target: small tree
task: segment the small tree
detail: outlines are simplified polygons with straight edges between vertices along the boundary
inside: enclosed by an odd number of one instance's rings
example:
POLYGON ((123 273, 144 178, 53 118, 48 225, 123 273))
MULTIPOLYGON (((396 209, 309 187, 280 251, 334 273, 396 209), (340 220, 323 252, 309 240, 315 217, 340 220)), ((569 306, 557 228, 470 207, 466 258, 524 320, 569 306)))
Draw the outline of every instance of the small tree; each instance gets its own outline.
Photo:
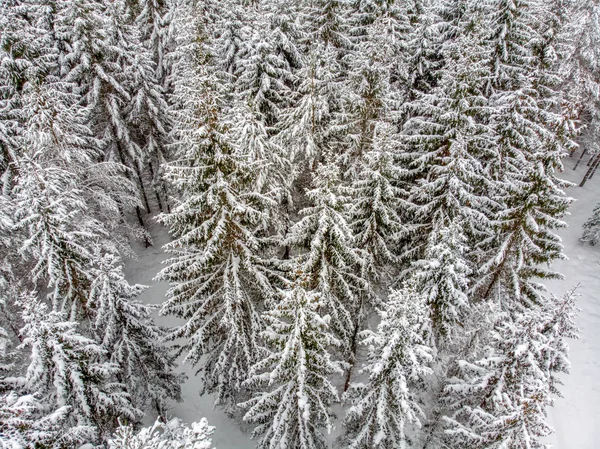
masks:
POLYGON ((183 423, 178 418, 174 418, 164 424, 159 418, 152 426, 143 428, 139 431, 135 431, 132 426, 120 425, 108 443, 110 449, 209 449, 213 448, 210 436, 214 433, 214 427, 208 425, 207 421, 204 417, 198 422, 192 423, 191 427, 183 423))
POLYGON ((406 431, 407 424, 419 427, 424 416, 413 391, 414 385, 420 382, 432 372, 428 365, 432 360, 432 349, 425 344, 424 330, 428 328, 428 318, 424 304, 424 297, 407 286, 400 290, 392 291, 383 309, 380 313, 381 321, 376 331, 365 331, 361 334, 364 338, 361 343, 368 348, 368 361, 360 373, 368 376, 368 384, 353 384, 346 396, 351 405, 346 414, 344 422, 346 433, 343 439, 345 448, 357 449, 377 448, 382 449, 406 448, 411 443, 406 431))
POLYGON ((329 329, 329 316, 322 317, 318 312, 324 305, 321 294, 308 290, 309 279, 300 275, 289 290, 279 292, 281 301, 263 315, 267 326, 262 335, 269 345, 267 355, 252 367, 249 378, 245 383, 253 389, 269 387, 268 391, 262 392, 240 406, 247 409, 244 420, 257 425, 253 433, 253 437, 260 437, 259 448, 290 447, 301 449, 326 448, 326 440, 320 429, 325 427, 329 433, 332 428, 331 415, 329 407, 338 397, 336 388, 329 379, 332 374, 342 374, 343 363, 333 361, 328 349, 332 346, 340 346, 340 341, 333 336, 329 329))
POLYGON ((458 375, 450 380, 446 388, 446 402, 454 412, 452 416, 445 418, 447 439, 450 447, 496 448, 517 447, 546 448, 543 439, 554 431, 546 421, 546 409, 554 403, 554 396, 559 395, 558 387, 561 383, 558 375, 569 371, 567 338, 577 338, 574 316, 577 310, 574 304, 576 296, 573 290, 562 298, 548 298, 541 308, 530 308, 513 320, 503 316, 498 322, 482 358, 473 362, 462 360, 458 362, 458 375))
POLYGON ((167 348, 160 344, 167 332, 155 324, 151 315, 158 307, 141 303, 136 297, 145 289, 144 285, 130 285, 125 278, 119 258, 111 254, 102 255, 95 253, 97 268, 92 269, 89 298, 87 304, 94 311, 93 330, 96 339, 110 355, 110 360, 119 367, 118 379, 126 385, 136 407, 143 410, 151 404, 162 417, 166 413, 168 400, 181 400, 181 377, 172 373, 175 366, 174 357, 167 348))

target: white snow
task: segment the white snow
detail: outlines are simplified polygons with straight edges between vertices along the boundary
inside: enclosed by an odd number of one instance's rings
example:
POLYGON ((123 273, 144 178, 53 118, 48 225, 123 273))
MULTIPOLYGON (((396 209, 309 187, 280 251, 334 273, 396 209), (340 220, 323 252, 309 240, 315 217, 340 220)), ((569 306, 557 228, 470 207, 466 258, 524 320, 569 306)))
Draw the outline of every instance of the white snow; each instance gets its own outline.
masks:
MULTIPOLYGON (((581 330, 581 339, 570 343, 572 371, 564 380, 565 385, 561 388, 565 398, 559 398, 549 414, 551 423, 557 432, 548 439, 555 449, 598 449, 600 438, 600 334, 600 245, 593 247, 579 241, 583 224, 600 198, 600 172, 583 187, 571 187, 566 192, 577 200, 571 209, 571 215, 565 219, 570 227, 559 232, 565 246, 565 252, 570 259, 554 264, 555 269, 565 275, 565 280, 548 282, 548 286, 556 295, 561 295, 574 285, 579 284, 579 306, 582 310, 578 320, 581 330)), ((202 417, 206 417, 210 425, 216 428, 212 438, 215 447, 219 449, 249 449, 255 447, 255 442, 250 439, 249 432, 245 432, 239 422, 235 422, 219 409, 213 409, 213 398, 209 396, 199 397, 200 381, 194 374, 195 370, 188 366, 181 366, 182 370, 187 373, 188 379, 183 386, 183 402, 173 406, 171 413, 187 423, 199 421, 202 417)), ((142 295, 142 300, 152 303, 161 303, 169 286, 165 283, 152 281, 167 256, 160 248, 169 241, 169 236, 163 227, 154 222, 150 225, 154 246, 149 248, 137 247, 138 259, 129 262, 126 272, 129 282, 151 286, 142 295)), ((580 164, 576 172, 572 170, 577 158, 566 158, 563 177, 578 184, 587 168, 585 164, 580 164)), ((159 323, 165 325, 177 324, 179 320, 172 318, 158 317, 159 323)), ((147 425, 154 420, 152 416, 147 418, 147 425)))
MULTIPOLYGON (((215 449, 253 449, 256 442, 250 439, 250 434, 242 431, 239 423, 232 420, 221 410, 213 408, 214 399, 210 396, 200 396, 199 392, 201 387, 199 378, 195 376, 195 369, 187 365, 180 365, 180 371, 185 372, 188 377, 182 388, 183 402, 174 404, 170 412, 174 416, 189 424, 200 421, 205 416, 209 425, 215 427, 215 432, 211 437, 215 449)), ((153 281, 153 277, 163 268, 162 262, 169 257, 161 248, 164 244, 169 242, 170 238, 165 228, 149 218, 149 228, 152 235, 154 246, 146 248, 140 245, 135 248, 138 259, 129 261, 126 268, 126 275, 129 282, 144 284, 150 287, 140 295, 141 300, 150 303, 160 303, 165 300, 168 287, 167 283, 153 281)), ((157 323, 170 326, 182 323, 179 319, 171 317, 157 317, 157 323)), ((157 416, 146 416, 144 425, 151 425, 157 416)))
MULTIPOLYGON (((565 252, 569 259, 557 262, 553 267, 565 276, 565 280, 546 283, 555 294, 560 295, 573 286, 579 284, 578 292, 581 296, 578 305, 581 310, 578 320, 580 328, 580 339, 570 342, 571 375, 564 377, 565 385, 561 388, 564 398, 557 399, 555 406, 549 411, 550 421, 556 432, 549 439, 555 449, 598 449, 600 445, 600 260, 600 245, 592 246, 579 242, 583 224, 591 214, 594 206, 600 201, 600 171, 581 188, 577 186, 567 189, 567 194, 577 200, 571 208, 571 216, 567 217, 569 227, 559 232, 565 247, 565 252)), ((581 163, 576 172, 572 170, 577 158, 566 158, 563 178, 579 184, 588 167, 581 163)))

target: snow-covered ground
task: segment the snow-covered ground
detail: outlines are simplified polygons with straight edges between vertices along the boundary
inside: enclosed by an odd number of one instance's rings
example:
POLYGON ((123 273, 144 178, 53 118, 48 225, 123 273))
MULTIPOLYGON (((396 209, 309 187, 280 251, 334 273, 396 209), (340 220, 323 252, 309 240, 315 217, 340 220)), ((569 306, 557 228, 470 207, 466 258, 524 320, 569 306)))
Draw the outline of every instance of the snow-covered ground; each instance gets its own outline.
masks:
MULTIPOLYGON (((550 440, 555 449, 598 449, 600 445, 600 246, 592 246, 582 243, 578 240, 582 233, 582 225, 591 214, 593 208, 600 200, 600 172, 599 172, 581 188, 577 186, 568 189, 567 193, 577 200, 570 210, 571 215, 565 219, 570 226, 560 232, 568 259, 556 263, 554 267, 565 276, 565 280, 548 283, 548 287, 557 295, 561 295, 572 286, 579 284, 579 306, 581 310, 578 321, 580 328, 580 339, 570 343, 571 374, 564 378, 564 385, 561 390, 564 397, 557 400, 554 408, 550 410, 550 421, 556 431, 550 440)), ((577 159, 566 158, 563 178, 579 184, 587 168, 584 163, 575 171, 571 170, 577 159)))
MULTIPOLYGON (((590 214, 595 204, 600 201, 600 173, 582 188, 574 187, 568 189, 568 194, 577 200, 571 209, 571 214, 566 220, 570 227, 560 232, 569 260, 557 262, 555 268, 565 275, 565 280, 548 283, 549 288, 559 296, 574 285, 579 284, 579 306, 582 310, 579 319, 581 339, 571 342, 571 354, 572 370, 571 375, 566 377, 562 391, 565 397, 557 400, 556 405, 550 412, 550 420, 557 432, 550 439, 555 449, 598 449, 600 445, 600 334, 600 251, 600 246, 593 247, 579 242, 583 224, 590 214)), ((203 416, 208 418, 210 424, 216 427, 213 442, 217 449, 252 449, 256 444, 241 430, 239 424, 230 420, 220 409, 213 409, 211 397, 198 395, 199 383, 192 368, 183 366, 182 370, 187 373, 188 379, 183 387, 184 402, 173 405, 172 413, 186 422, 198 421, 203 416)), ((161 268, 161 264, 167 257, 160 247, 169 240, 168 235, 160 225, 152 222, 151 229, 155 246, 148 248, 137 247, 138 259, 130 262, 126 268, 129 281, 150 286, 141 299, 151 303, 163 302, 168 286, 164 283, 154 282, 153 278, 161 268)), ((568 158, 565 162, 564 179, 579 183, 587 167, 582 163, 576 172, 571 169, 577 160, 568 158)), ((178 320, 160 317, 159 323, 172 326, 178 320)))

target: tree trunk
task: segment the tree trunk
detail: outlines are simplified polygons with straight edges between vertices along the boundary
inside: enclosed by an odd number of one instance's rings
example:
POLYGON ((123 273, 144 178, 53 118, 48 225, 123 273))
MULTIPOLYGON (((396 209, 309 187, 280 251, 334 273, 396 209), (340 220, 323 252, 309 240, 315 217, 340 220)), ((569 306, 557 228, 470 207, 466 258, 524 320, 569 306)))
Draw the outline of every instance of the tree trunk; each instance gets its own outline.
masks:
POLYGON ((590 179, 593 173, 597 167, 600 162, 600 154, 599 154, 594 157, 591 158, 592 162, 590 167, 587 171, 579 186, 583 187, 588 179, 590 179))
POLYGON ((585 148, 582 152, 582 153, 575 165, 573 169, 574 170, 576 170, 578 166, 582 160, 584 156, 587 152, 587 148, 585 148))
POLYGON ((348 359, 349 366, 346 377, 343 390, 344 394, 348 390, 356 361, 357 344, 358 336, 363 317, 362 318, 364 306, 363 308, 364 300, 363 302, 362 294, 360 300, 356 314, 356 321, 355 319, 353 334, 351 339, 350 348, 349 361, 348 359))
POLYGON ((146 192, 141 173, 140 172, 138 167, 134 163, 135 167, 135 170, 138 180, 140 188, 144 202, 144 205, 147 213, 151 213, 151 210, 146 192))
MULTIPOLYGON (((146 230, 145 224, 142 215, 140 207, 136 205, 135 209, 139 224, 142 228, 142 229, 146 230)), ((117 142, 116 142, 120 160, 123 166, 127 167, 121 146, 117 139, 117 142)), ((144 240, 145 247, 147 248, 152 245, 145 235, 144 240)), ((131 181, 131 177, 128 171, 125 171, 125 176, 131 181)))
POLYGON ((161 212, 164 212, 162 201, 160 197, 159 191, 157 188, 155 181, 155 174, 152 163, 150 161, 149 166, 149 168, 152 180, 152 186, 158 205, 161 212))

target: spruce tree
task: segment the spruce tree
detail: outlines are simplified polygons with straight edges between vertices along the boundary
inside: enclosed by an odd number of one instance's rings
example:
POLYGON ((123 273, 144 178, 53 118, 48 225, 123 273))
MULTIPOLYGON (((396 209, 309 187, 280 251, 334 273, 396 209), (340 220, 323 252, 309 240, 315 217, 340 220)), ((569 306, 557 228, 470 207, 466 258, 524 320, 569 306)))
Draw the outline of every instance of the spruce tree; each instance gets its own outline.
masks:
POLYGON ((360 306, 361 296, 369 289, 363 273, 364 260, 361 253, 356 247, 353 234, 346 218, 346 205, 348 198, 340 191, 338 169, 332 164, 319 166, 313 181, 314 188, 306 193, 313 204, 299 213, 304 217, 292 226, 285 244, 305 250, 295 258, 295 262, 306 277, 309 289, 320 293, 324 311, 332 317, 332 329, 346 346, 357 327, 354 318, 360 306))
POLYGON ((304 449, 326 448, 326 440, 320 429, 324 428, 329 432, 332 428, 332 416, 328 406, 339 398, 336 388, 329 379, 332 374, 342 374, 342 363, 334 361, 328 349, 333 346, 340 346, 340 341, 334 337, 329 328, 330 316, 321 316, 318 310, 324 310, 324 305, 321 294, 310 290, 310 280, 300 272, 295 274, 299 277, 290 288, 279 293, 280 301, 264 314, 266 329, 261 333, 268 345, 266 356, 252 367, 246 384, 257 390, 267 387, 267 391, 261 392, 240 406, 247 410, 243 420, 257 424, 252 437, 260 437, 258 448, 289 447, 304 449))
POLYGON ((65 320, 65 315, 59 312, 49 312, 47 307, 33 296, 23 297, 24 304, 23 318, 25 325, 21 331, 23 338, 22 347, 31 349, 31 360, 27 369, 26 382, 29 389, 40 394, 43 401, 48 403, 52 408, 69 407, 65 424, 71 434, 87 436, 97 441, 109 434, 118 417, 134 421, 141 417, 141 412, 132 405, 123 385, 113 380, 119 369, 116 365, 102 361, 105 351, 92 340, 85 337, 78 332, 77 323, 65 320))
POLYGON ((582 236, 581 241, 589 243, 594 246, 600 239, 600 206, 596 206, 593 211, 592 215, 588 219, 583 225, 584 231, 582 236))
POLYGON ((361 344, 368 348, 368 356, 366 364, 360 373, 369 377, 368 382, 355 384, 347 393, 347 399, 351 404, 346 413, 344 424, 346 431, 343 439, 344 447, 355 449, 364 448, 407 448, 411 440, 406 428, 410 425, 419 428, 424 415, 415 394, 414 387, 433 371, 427 366, 433 360, 432 349, 425 344, 424 330, 428 328, 428 318, 424 304, 424 297, 408 286, 400 290, 392 291, 383 309, 380 313, 381 319, 376 331, 365 331, 361 334, 362 338, 361 344))
POLYGON ((352 202, 349 213, 357 247, 365 251, 368 256, 368 271, 371 277, 375 279, 381 278, 378 271, 394 265, 398 260, 398 246, 404 230, 403 211, 408 205, 401 199, 406 197, 406 193, 401 185, 404 173, 399 163, 396 152, 399 145, 398 138, 391 123, 378 122, 375 126, 372 149, 366 153, 357 175, 351 186, 351 194, 352 202))
POLYGON ((446 388, 446 402, 454 412, 451 417, 445 417, 447 442, 450 447, 496 448, 507 447, 520 447, 543 448, 548 447, 543 439, 553 431, 547 421, 546 409, 553 404, 555 396, 560 395, 558 387, 561 383, 558 375, 569 371, 567 338, 576 338, 574 316, 577 310, 574 304, 576 296, 572 290, 562 298, 549 297, 541 308, 531 308, 513 320, 502 317, 495 327, 489 345, 478 360, 472 361, 463 360, 458 362, 458 375, 450 380, 446 388))
POLYGON ((182 111, 178 138, 180 147, 178 159, 166 166, 166 176, 182 194, 182 199, 170 214, 161 214, 158 219, 168 227, 175 240, 164 247, 173 256, 157 277, 173 284, 162 308, 161 314, 172 314, 185 319, 186 323, 169 334, 169 339, 185 338, 181 348, 187 354, 185 361, 197 365, 203 355, 204 391, 217 394, 215 403, 230 406, 236 402, 249 368, 259 355, 258 340, 260 321, 257 308, 271 293, 268 270, 258 254, 262 244, 256 232, 266 226, 268 218, 267 210, 273 205, 273 200, 255 190, 255 173, 259 167, 237 152, 221 122, 219 97, 213 89, 213 79, 192 62, 190 84, 177 87, 183 92, 193 94, 186 105, 187 115, 182 111), (186 127, 191 120, 195 128, 186 127))
POLYGON ((97 268, 92 270, 89 296, 87 305, 94 310, 93 332, 96 339, 110 356, 110 361, 119 367, 118 379, 125 384, 133 402, 137 408, 144 410, 151 406, 163 417, 166 412, 169 400, 181 400, 181 377, 172 374, 175 366, 174 358, 166 347, 162 346, 160 342, 167 332, 155 324, 151 315, 157 308, 140 302, 137 297, 146 287, 139 285, 131 285, 125 279, 119 258, 112 254, 102 255, 96 252, 95 257, 97 268))

